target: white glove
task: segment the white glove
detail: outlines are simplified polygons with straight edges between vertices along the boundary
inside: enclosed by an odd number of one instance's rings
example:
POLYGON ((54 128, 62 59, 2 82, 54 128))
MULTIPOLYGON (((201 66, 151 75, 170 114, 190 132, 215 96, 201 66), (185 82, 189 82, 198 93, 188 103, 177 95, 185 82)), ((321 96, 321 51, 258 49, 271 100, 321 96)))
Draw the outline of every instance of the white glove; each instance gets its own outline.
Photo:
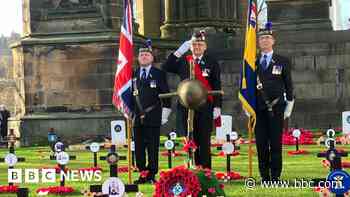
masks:
POLYGON ((293 108, 294 104, 294 100, 290 101, 287 100, 287 104, 284 111, 284 119, 289 118, 291 115, 293 108))
POLYGON ((244 112, 247 117, 251 117, 250 116, 249 112, 244 109, 243 110, 244 112))
POLYGON ((175 56, 179 58, 180 57, 184 54, 190 49, 192 42, 191 40, 187 40, 189 41, 185 41, 174 53, 175 56))
POLYGON ((171 109, 169 108, 162 108, 162 117, 161 124, 163 125, 168 122, 168 119, 171 112, 171 109))
POLYGON ((221 108, 217 107, 215 107, 213 111, 213 119, 217 119, 221 114, 221 108))

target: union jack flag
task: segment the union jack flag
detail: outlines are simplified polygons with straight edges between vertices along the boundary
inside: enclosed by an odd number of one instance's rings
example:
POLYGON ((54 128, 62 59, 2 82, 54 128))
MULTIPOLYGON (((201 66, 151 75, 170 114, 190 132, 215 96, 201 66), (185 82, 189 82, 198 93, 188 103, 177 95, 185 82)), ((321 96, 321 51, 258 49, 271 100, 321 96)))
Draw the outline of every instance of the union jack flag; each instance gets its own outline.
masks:
POLYGON ((117 66, 117 70, 115 75, 114 86, 114 90, 112 100, 113 103, 119 111, 123 113, 125 117, 130 118, 132 117, 133 110, 132 97, 132 75, 133 71, 132 67, 133 57, 133 41, 132 18, 132 0, 124 0, 124 8, 123 23, 121 27, 121 30, 119 44, 119 52, 117 66))

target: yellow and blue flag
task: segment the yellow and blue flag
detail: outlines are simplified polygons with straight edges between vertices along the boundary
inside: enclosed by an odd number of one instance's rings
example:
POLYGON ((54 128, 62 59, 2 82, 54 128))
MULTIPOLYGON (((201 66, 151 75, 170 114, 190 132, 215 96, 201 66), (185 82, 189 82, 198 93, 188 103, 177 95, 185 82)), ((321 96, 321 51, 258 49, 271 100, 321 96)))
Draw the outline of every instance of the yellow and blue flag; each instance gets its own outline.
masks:
POLYGON ((239 100, 241 101, 243 109, 250 114, 249 125, 250 129, 254 129, 256 120, 256 115, 255 111, 256 107, 256 63, 255 65, 256 57, 256 51, 257 53, 256 44, 256 40, 257 18, 257 10, 256 5, 253 0, 249 0, 249 3, 247 19, 247 25, 245 37, 244 59, 241 72, 241 79, 239 95, 239 100))

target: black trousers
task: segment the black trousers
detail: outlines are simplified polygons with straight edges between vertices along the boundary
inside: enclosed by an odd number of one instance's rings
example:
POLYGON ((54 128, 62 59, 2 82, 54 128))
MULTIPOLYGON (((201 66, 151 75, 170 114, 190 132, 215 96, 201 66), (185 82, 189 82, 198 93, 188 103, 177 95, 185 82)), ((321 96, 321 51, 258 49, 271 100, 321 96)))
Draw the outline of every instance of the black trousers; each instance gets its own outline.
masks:
MULTIPOLYGON (((206 104, 197 111, 196 110, 194 116, 193 129, 193 137, 196 144, 197 148, 194 154, 195 165, 204 167, 205 168, 211 168, 211 153, 210 140, 211 132, 213 129, 213 108, 211 104, 206 104)), ((182 136, 187 135, 187 120, 188 110, 183 107, 178 105, 177 110, 177 130, 182 136)))
POLYGON ((274 107, 274 112, 272 116, 267 110, 257 110, 257 118, 255 130, 256 144, 258 156, 259 168, 260 174, 263 180, 277 179, 280 177, 282 170, 282 142, 283 122, 283 118, 284 106, 277 105, 279 106, 274 107))
POLYGON ((149 172, 148 177, 154 178, 158 171, 159 150, 160 136, 160 127, 139 126, 141 127, 134 127, 135 149, 136 160, 136 164, 139 170, 139 171, 143 171, 148 170, 149 172), (147 153, 147 167, 146 164, 146 151, 147 153))

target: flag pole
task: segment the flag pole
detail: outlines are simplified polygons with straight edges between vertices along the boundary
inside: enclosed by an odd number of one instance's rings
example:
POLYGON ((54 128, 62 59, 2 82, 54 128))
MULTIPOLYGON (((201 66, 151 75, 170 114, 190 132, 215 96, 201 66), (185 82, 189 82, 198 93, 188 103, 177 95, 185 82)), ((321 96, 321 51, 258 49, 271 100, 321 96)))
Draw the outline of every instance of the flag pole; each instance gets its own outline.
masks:
POLYGON ((128 139, 127 137, 128 149, 128 180, 129 184, 132 184, 132 174, 131 176, 132 170, 132 164, 131 160, 132 156, 131 149, 131 134, 132 122, 130 118, 127 118, 127 133, 128 139))
POLYGON ((251 177, 252 177, 252 134, 253 130, 252 126, 251 122, 252 123, 251 117, 249 117, 248 124, 249 139, 248 156, 248 176, 251 177))

